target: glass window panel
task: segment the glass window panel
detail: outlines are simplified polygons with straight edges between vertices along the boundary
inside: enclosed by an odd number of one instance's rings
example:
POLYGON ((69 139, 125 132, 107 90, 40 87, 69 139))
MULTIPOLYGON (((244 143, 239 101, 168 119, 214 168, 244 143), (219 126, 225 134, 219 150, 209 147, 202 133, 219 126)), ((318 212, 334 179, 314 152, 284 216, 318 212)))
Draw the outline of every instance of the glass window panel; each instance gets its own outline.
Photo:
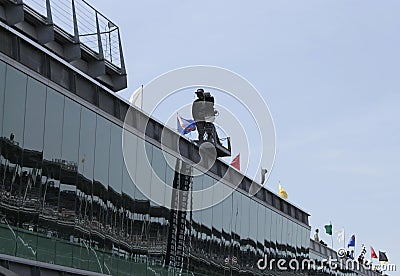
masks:
POLYGON ((152 146, 153 148, 151 167, 152 169, 151 193, 151 198, 158 203, 164 205, 165 190, 166 172, 167 164, 162 151, 157 146, 152 146))
POLYGON ((276 212, 272 211, 271 212, 271 222, 270 226, 271 230, 271 257, 276 258, 277 256, 277 220, 277 216, 276 212))
POLYGON ((279 257, 281 257, 283 256, 282 251, 282 219, 283 219, 281 215, 277 213, 275 213, 276 219, 276 243, 277 253, 279 257))
POLYGON ((152 152, 151 147, 149 147, 148 143, 141 139, 138 139, 137 152, 137 172, 141 172, 135 176, 135 182, 142 193, 149 195, 150 193, 151 171, 149 163, 150 164, 151 164, 152 152))
POLYGON ((286 250, 287 246, 288 226, 287 227, 288 220, 287 218, 282 216, 282 231, 281 246, 282 256, 285 257, 287 256, 287 254, 286 250))
POLYGON ((223 223, 222 234, 223 256, 224 258, 228 257, 230 262, 230 266, 232 263, 232 255, 233 251, 231 251, 232 247, 232 242, 231 227, 233 219, 233 201, 232 190, 229 186, 224 186, 225 192, 225 193, 229 193, 230 191, 230 195, 223 201, 223 208, 222 206, 223 212, 222 219, 223 223))
POLYGON ((297 232, 297 253, 300 258, 300 259, 304 257, 303 254, 302 248, 303 240, 303 236, 302 227, 300 225, 296 224, 297 232))
POLYGON ((47 90, 46 111, 45 129, 44 144, 44 153, 46 160, 50 161, 55 158, 61 158, 61 152, 62 130, 63 119, 64 101, 64 97, 56 91, 48 88, 47 90))
POLYGON ((135 203, 135 189, 134 184, 128 172, 126 166, 123 166, 123 183, 122 190, 123 206, 122 229, 123 234, 124 238, 124 241, 130 241, 131 238, 133 238, 133 219, 135 203))
MULTIPOLYGON (((27 76, 21 72, 10 66, 7 66, 5 85, 3 123, 3 136, 5 137, 2 141, 2 161, 4 168, 2 189, 5 196, 4 201, 9 206, 4 212, 5 218, 1 219, 8 225, 4 234, 1 247, 3 252, 13 255, 16 253, 16 245, 21 246, 18 243, 18 231, 8 230, 12 228, 16 230, 19 225, 18 219, 21 200, 21 181, 28 178, 22 174, 22 162, 23 138, 24 123, 27 76)), ((28 251, 25 255, 29 255, 28 251)))
MULTIPOLYGON (((194 251, 195 256, 200 257, 201 257, 201 252, 202 246, 201 242, 202 228, 201 226, 202 222, 202 212, 203 211, 199 210, 197 211, 193 211, 192 216, 192 247, 194 251)), ((200 175, 200 171, 199 171, 195 169, 193 171, 194 176, 195 175, 193 178, 193 191, 199 191, 201 190, 203 186, 202 182, 204 177, 200 175)), ((200 193, 199 196, 194 197, 193 202, 193 206, 200 206, 202 198, 200 193), (198 202, 195 201, 200 201, 198 202)))
MULTIPOLYGON (((175 166, 177 158, 172 155, 165 152, 164 151, 164 155, 167 163, 166 172, 166 184, 172 187, 173 186, 173 182, 175 171, 175 166)), ((198 173, 195 173, 196 169, 195 171, 194 169, 194 175, 198 175, 198 173)))
MULTIPOLYGON (((163 152, 158 148, 154 147, 153 154, 153 168, 157 175, 159 179, 156 180, 160 182, 158 185, 161 185, 161 189, 158 188, 154 189, 153 185, 151 188, 152 197, 156 192, 157 196, 157 201, 160 197, 160 201, 165 205, 160 207, 159 226, 157 236, 157 241, 156 245, 162 252, 166 252, 167 245, 168 229, 169 219, 170 213, 168 209, 163 206, 165 206, 166 197, 168 197, 167 202, 170 202, 171 198, 169 193, 166 192, 166 186, 170 180, 169 170, 169 166, 167 162, 166 158, 170 158, 169 154, 163 152)), ((155 177, 152 178, 155 179, 155 177)))
POLYGON ((80 105, 68 98, 65 98, 64 116, 63 127, 62 153, 63 160, 72 162, 77 163, 79 147, 79 137, 81 109, 80 105))
POLYGON ((73 253, 73 266, 82 269, 89 269, 89 262, 96 261, 92 250, 87 250, 91 244, 90 229, 90 223, 92 216, 92 204, 94 160, 95 137, 96 129, 96 114, 86 108, 82 108, 80 120, 79 145, 78 171, 76 197, 76 212, 77 218, 75 222, 75 235, 74 242, 80 245, 78 246, 74 246, 73 253))
POLYGON ((117 257, 118 252, 121 252, 121 241, 123 237, 121 234, 121 220, 122 196, 122 168, 123 164, 122 149, 122 133, 120 128, 112 123, 111 128, 110 161, 109 170, 109 181, 107 197, 107 215, 105 231, 105 246, 104 263, 105 271, 113 275, 118 273, 118 261, 117 257))
POLYGON ((220 198, 221 191, 218 191, 223 187, 219 185, 214 185, 216 181, 213 179, 213 197, 212 216, 212 239, 210 247, 211 249, 211 257, 214 262, 219 263, 223 263, 222 247, 222 239, 223 209, 222 210, 223 202, 218 202, 220 198))
POLYGON ((292 221, 291 223, 292 225, 292 235, 291 246, 294 258, 298 257, 297 256, 296 248, 297 232, 297 225, 296 223, 292 221))
POLYGON ((255 261, 254 259, 255 263, 260 257, 261 259, 264 255, 265 249, 264 242, 266 235, 266 228, 265 223, 266 213, 265 215, 266 210, 264 209, 266 209, 263 205, 259 204, 258 207, 257 226, 257 257, 255 261))
MULTIPOLYGON (((123 136, 124 152, 126 155, 124 159, 123 172, 123 179, 122 192, 123 204, 122 225, 124 240, 125 241, 130 243, 136 240, 136 236, 134 234, 133 229, 135 206, 135 185, 133 181, 133 177, 135 176, 136 168, 136 164, 137 142, 138 138, 130 132, 125 132, 123 136)), ((129 248, 127 252, 131 252, 129 248)))
POLYGON ((93 210, 91 226, 92 227, 91 238, 92 247, 96 249, 96 262, 90 263, 90 269, 94 271, 103 272, 102 263, 102 251, 104 250, 105 234, 105 230, 107 215, 107 205, 108 183, 109 172, 110 146, 111 123, 97 114, 95 153, 94 179, 93 184, 93 210))
POLYGON ((259 205, 255 200, 251 199, 250 200, 250 204, 249 225, 249 247, 248 252, 249 250, 248 260, 247 264, 254 268, 256 268, 257 267, 253 264, 256 264, 257 260, 257 238, 258 220, 257 222, 258 214, 258 205, 259 205))
MULTIPOLYGON (((166 184, 164 198, 165 206, 170 206, 171 202, 172 195, 171 190, 167 189, 168 186, 172 186, 173 181, 175 172, 170 166, 170 164, 174 164, 176 162, 176 158, 168 153, 164 152, 166 161, 165 174, 165 182, 166 184)), ((169 209, 164 207, 163 210, 163 217, 164 217, 161 234, 163 239, 164 247, 165 249, 167 246, 168 229, 170 216, 170 211, 169 209)))
POLYGON ((75 211, 76 186, 78 165, 79 143, 81 115, 81 107, 75 102, 68 98, 65 98, 64 107, 62 144, 60 179, 60 187, 58 213, 58 221, 59 237, 61 240, 56 245, 56 263, 61 265, 72 266, 72 248, 67 242, 74 242, 74 230, 76 214, 75 211))
MULTIPOLYGON (((143 185, 145 186, 145 190, 148 194, 150 191, 151 173, 150 168, 147 163, 146 166, 144 162, 151 162, 151 155, 147 156, 145 145, 146 142, 139 138, 134 138, 132 144, 136 144, 137 141, 136 154, 136 168, 135 172, 141 172, 134 175, 134 186, 133 184, 134 193, 133 197, 134 201, 134 206, 132 206, 133 213, 132 214, 132 227, 133 243, 135 247, 142 248, 143 252, 147 252, 148 225, 149 219, 149 215, 150 201, 141 191, 143 185), (135 184, 140 182, 140 186, 135 184)), ((148 152, 151 148, 148 147, 148 152)))
POLYGON ((288 258, 292 258, 294 257, 292 244, 293 230, 293 221, 289 219, 287 221, 287 228, 288 226, 287 232, 288 230, 287 239, 287 252, 288 258))
MULTIPOLYGON (((175 174, 175 169, 173 165, 171 164, 176 164, 176 160, 177 158, 168 153, 164 152, 167 164, 166 168, 166 172, 165 176, 166 180, 165 182, 167 186, 166 186, 164 198, 165 206, 171 206, 172 198, 172 191, 173 190, 168 187, 173 187, 173 183, 175 174)), ((168 221, 169 217, 169 210, 165 208, 165 210, 168 214, 164 214, 168 221)), ((196 204, 196 201, 194 200, 193 204, 196 204)), ((201 201, 201 197, 199 200, 201 201)))
POLYGON ((148 228, 149 238, 149 246, 151 249, 149 253, 151 259, 150 261, 153 265, 162 266, 163 262, 162 252, 166 249, 166 239, 162 235, 165 230, 164 225, 166 225, 166 221, 163 214, 164 208, 159 203, 164 204, 165 188, 164 184, 165 180, 166 167, 167 165, 161 150, 157 147, 150 144, 148 145, 152 147, 152 153, 148 152, 148 157, 151 153, 151 164, 152 172, 150 192, 151 192, 151 196, 156 202, 150 201, 150 215, 148 228))
POLYGON ((107 120, 100 116, 97 116, 96 132, 95 153, 94 180, 100 182, 103 187, 108 186, 109 167, 110 147, 110 135, 111 123, 107 120))
POLYGON ((297 228, 297 223, 294 222, 293 225, 293 232, 294 232, 292 237, 292 241, 293 253, 296 257, 297 258, 299 254, 299 252, 297 250, 297 237, 298 233, 297 228))
POLYGON ((110 153, 109 176, 108 194, 107 203, 107 225, 105 229, 106 235, 105 250, 106 252, 104 262, 106 267, 110 270, 111 274, 116 274, 118 270, 117 259, 113 255, 121 250, 121 239, 124 237, 121 234, 121 214, 123 214, 122 208, 123 204, 122 197, 122 169, 123 165, 122 144, 122 129, 118 126, 114 124, 111 124, 111 136, 110 153))
POLYGON ((152 166, 153 172, 154 173, 157 175, 160 180, 165 181, 165 176, 167 163, 164 157, 163 151, 159 148, 155 146, 153 146, 152 166))
POLYGON ((139 138, 138 140, 137 157, 137 171, 141 173, 136 174, 135 191, 135 212, 134 231, 135 235, 139 238, 138 242, 141 246, 147 250, 149 214, 150 208, 150 201, 145 194, 150 194, 151 182, 151 169, 149 163, 151 164, 152 160, 152 148, 151 144, 139 138))
POLYGON ((46 93, 46 86, 43 84, 31 78, 28 79, 27 88, 26 113, 25 119, 24 142, 24 148, 32 150, 42 151, 43 147, 44 120, 45 115, 46 93))
MULTIPOLYGON (((212 237, 211 231, 212 233, 212 208, 207 208, 202 210, 202 237, 203 249, 202 247, 203 253, 203 258, 209 259, 210 257, 211 235, 212 237)), ((205 189, 210 188, 213 184, 213 179, 209 176, 204 174, 203 183, 203 189, 205 189)), ((204 193, 203 195, 203 202, 204 200, 204 193)))
POLYGON ((8 138, 14 143, 22 147, 23 145, 23 131, 24 127, 25 107, 26 92, 27 80, 27 76, 21 72, 8 65, 7 70, 5 88, 3 129, 4 136, 8 138))
POLYGON ((121 195, 122 189, 122 169, 123 165, 122 144, 122 130, 119 126, 112 124, 111 129, 110 161, 109 168, 109 181, 108 192, 109 190, 108 199, 109 217, 107 221, 108 227, 111 228, 106 230, 113 232, 118 233, 120 228, 119 227, 120 221, 117 214, 121 206, 122 199, 121 195))
POLYGON ((138 145, 138 140, 137 136, 131 133, 126 130, 124 130, 123 136, 124 162, 124 166, 126 166, 128 172, 132 178, 132 179, 135 183, 136 180, 137 155, 138 145))
POLYGON ((304 254, 305 254, 304 258, 308 258, 308 250, 310 242, 310 230, 309 230, 304 227, 301 228, 303 228, 303 232, 304 248, 304 254))
POLYGON ((62 128, 63 124, 64 97, 57 92, 51 89, 47 89, 45 125, 43 159, 42 184, 40 196, 40 203, 38 229, 38 239, 37 260, 46 262, 55 263, 55 244, 59 233, 57 225, 58 213, 58 208, 60 181, 61 157, 62 128))
POLYGON ((272 244, 271 231, 271 220, 272 212, 269 208, 265 208, 265 226, 264 235, 265 235, 264 239, 264 243, 266 251, 265 251, 269 258, 272 257, 268 255, 270 255, 272 251, 271 248, 272 244))
POLYGON ((243 268, 249 264, 249 247, 250 247, 249 243, 250 219, 249 221, 250 211, 250 198, 244 195, 242 195, 241 218, 240 216, 241 226, 241 249, 240 264, 243 268))
MULTIPOLYGON (((8 137, 3 137, 3 122, 4 102, 4 98, 6 79, 6 70, 7 66, 4 62, 0 61, 0 122, 0 166, 0 190, 3 195, 4 190, 3 181, 4 180, 6 171, 5 168, 7 162, 4 159, 2 155, 3 151, 2 150, 3 139, 6 143, 5 139, 8 137)), ((1 228, 0 241, 0 253, 12 254, 12 250, 14 249, 15 244, 13 239, 11 235, 12 235, 11 231, 3 230, 8 228, 6 225, 6 213, 4 208, 0 208, 0 224, 1 228), (11 248, 8 246, 11 245, 11 248)), ((7 202, 5 198, 5 193, 2 199, 3 203, 7 202)))
POLYGON ((36 259, 37 236, 32 233, 37 231, 38 212, 39 202, 39 196, 41 184, 41 175, 43 151, 44 120, 45 116, 46 92, 46 87, 41 83, 29 78, 27 85, 27 95, 25 121, 24 138, 24 147, 22 163, 22 172, 20 194, 21 202, 21 206, 19 214, 19 225, 24 229, 18 232, 20 242, 17 243, 17 255, 24 258, 32 259, 36 259))
MULTIPOLYGON (((2 133, 3 127, 3 121, 4 103, 5 86, 6 82, 6 71, 7 67, 5 63, 1 61, 0 62, 0 109, 0 137, 2 137, 3 131, 2 133)), ((1 140, 0 142, 0 150, 1 148, 1 140)))
POLYGON ((243 233, 242 235, 241 227, 242 209, 241 204, 242 206, 242 197, 241 193, 236 190, 233 193, 233 197, 232 220, 232 238, 233 242, 232 251, 232 265, 236 268, 241 261, 239 258, 241 253, 241 240, 243 233))

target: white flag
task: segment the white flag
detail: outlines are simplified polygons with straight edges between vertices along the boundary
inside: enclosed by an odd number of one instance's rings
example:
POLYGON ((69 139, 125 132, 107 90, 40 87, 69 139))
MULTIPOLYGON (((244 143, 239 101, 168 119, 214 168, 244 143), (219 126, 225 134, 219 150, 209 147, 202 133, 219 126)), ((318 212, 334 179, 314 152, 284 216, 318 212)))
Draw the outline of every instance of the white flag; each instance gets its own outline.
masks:
POLYGON ((345 237, 345 233, 344 228, 342 229, 341 230, 337 232, 337 236, 339 244, 340 244, 344 241, 345 237))
POLYGON ((137 89, 132 95, 129 100, 131 104, 132 105, 140 109, 144 108, 143 107, 143 85, 137 89))

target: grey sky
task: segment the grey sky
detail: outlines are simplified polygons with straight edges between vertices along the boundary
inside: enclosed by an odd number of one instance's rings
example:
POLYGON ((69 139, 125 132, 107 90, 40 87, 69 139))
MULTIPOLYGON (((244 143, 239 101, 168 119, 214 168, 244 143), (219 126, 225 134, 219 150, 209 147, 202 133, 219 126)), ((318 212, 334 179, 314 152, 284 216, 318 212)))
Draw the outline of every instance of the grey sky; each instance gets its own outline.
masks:
MULTIPOLYGON (((202 64, 224 67, 245 77, 262 93, 274 118, 277 135, 277 153, 275 167, 266 186, 276 192, 279 179, 288 193, 290 201, 311 213, 311 226, 323 229, 323 225, 332 221, 335 232, 345 226, 347 241, 351 234, 356 234, 357 253, 363 243, 378 250, 387 251, 389 260, 400 268, 400 253, 398 247, 400 176, 400 76, 400 16, 400 0, 374 1, 369 0, 225 1, 166 1, 162 0, 128 1, 91 0, 92 4, 116 23, 121 29, 129 80, 129 90, 122 94, 129 95, 139 86, 165 72, 182 66, 202 64)), ((330 238, 322 233, 321 238, 330 244, 330 238)))

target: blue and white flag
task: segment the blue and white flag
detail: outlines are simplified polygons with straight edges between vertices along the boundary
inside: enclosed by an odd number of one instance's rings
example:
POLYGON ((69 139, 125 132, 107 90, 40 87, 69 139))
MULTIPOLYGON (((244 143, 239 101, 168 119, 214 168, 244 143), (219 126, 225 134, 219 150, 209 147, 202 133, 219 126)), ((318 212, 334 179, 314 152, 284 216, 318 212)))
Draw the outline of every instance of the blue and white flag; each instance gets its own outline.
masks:
POLYGON ((355 235, 352 235, 349 241, 348 246, 349 247, 355 247, 355 235))
POLYGON ((194 120, 190 120, 182 118, 178 113, 177 115, 177 129, 180 134, 183 135, 190 133, 192 131, 196 130, 196 124, 194 120))

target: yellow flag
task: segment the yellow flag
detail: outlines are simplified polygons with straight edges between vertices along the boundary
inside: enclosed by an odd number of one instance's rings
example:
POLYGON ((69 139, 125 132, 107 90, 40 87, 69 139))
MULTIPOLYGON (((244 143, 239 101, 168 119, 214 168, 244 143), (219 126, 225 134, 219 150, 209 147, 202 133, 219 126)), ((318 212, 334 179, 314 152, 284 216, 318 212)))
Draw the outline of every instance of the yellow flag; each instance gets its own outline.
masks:
POLYGON ((281 184, 280 183, 278 187, 279 191, 279 194, 282 198, 287 199, 288 197, 288 195, 286 191, 282 188, 281 184))

